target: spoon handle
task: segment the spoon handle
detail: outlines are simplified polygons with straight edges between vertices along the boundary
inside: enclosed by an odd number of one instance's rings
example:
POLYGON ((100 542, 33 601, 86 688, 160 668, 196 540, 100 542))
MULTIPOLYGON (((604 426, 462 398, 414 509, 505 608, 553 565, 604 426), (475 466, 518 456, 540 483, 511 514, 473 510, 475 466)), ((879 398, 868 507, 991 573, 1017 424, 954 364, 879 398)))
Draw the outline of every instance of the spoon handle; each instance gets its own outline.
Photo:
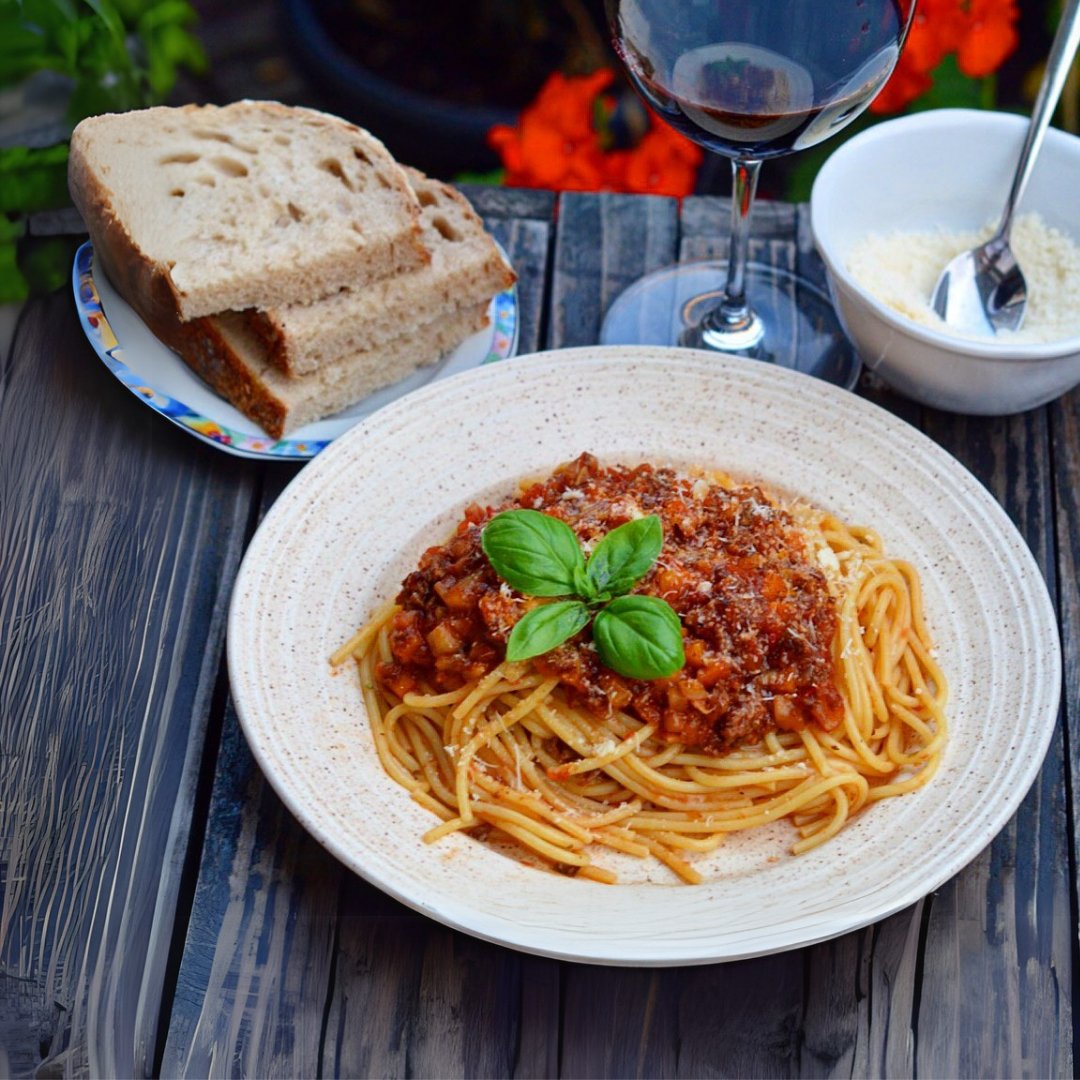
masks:
POLYGON ((1080 0, 1066 0, 1047 62, 1045 72, 1034 106, 1028 130, 997 234, 1001 238, 1008 240, 1015 209, 1023 195, 1048 126, 1064 86, 1074 56, 1080 43, 1080 0))

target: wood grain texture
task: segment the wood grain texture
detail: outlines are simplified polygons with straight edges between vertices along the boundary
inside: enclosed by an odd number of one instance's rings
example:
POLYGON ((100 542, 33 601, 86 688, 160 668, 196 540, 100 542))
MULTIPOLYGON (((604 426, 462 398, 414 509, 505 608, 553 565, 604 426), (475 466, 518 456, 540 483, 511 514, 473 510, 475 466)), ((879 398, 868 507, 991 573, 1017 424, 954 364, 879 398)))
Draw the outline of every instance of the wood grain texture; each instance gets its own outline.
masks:
POLYGON ((557 1029, 559 1006, 557 963, 524 955, 472 938, 400 909, 393 913, 366 913, 369 887, 355 880, 346 883, 334 992, 326 1029, 325 1073, 336 1076, 541 1077, 557 1074, 557 1029))
POLYGON ((4 638, 0 667, 0 831, 3 895, 0 911, 0 1022, 10 1074, 98 1076, 148 1074, 152 1066, 160 1002, 202 741, 224 625, 225 603, 242 547, 256 471, 246 462, 224 470, 217 455, 143 408, 106 370, 83 337, 69 297, 62 292, 31 304, 20 326, 4 375, 0 419, 0 617, 4 638))
MULTIPOLYGON (((1037 780, 1015 817, 980 856, 928 900, 920 991, 915 1064, 917 1073, 962 1076, 1070 1076, 1073 1067, 1070 993, 1073 955, 1071 938, 1072 888, 1068 869, 1069 843, 1062 732, 1059 723, 1037 780)), ((926 426, 932 436, 978 476, 1002 504, 1028 542, 1054 596, 1056 585, 1048 412, 1045 408, 1003 419, 965 418, 928 411, 926 426)))
POLYGON ((554 220, 556 201, 554 193, 544 190, 506 188, 494 185, 464 183, 458 186, 490 227, 495 219, 535 220, 548 225, 554 220))
MULTIPOLYGON (((144 1075, 189 1076, 1070 1076, 1074 1071, 1071 993, 1076 942, 1074 813, 1080 776, 1080 392, 1021 417, 970 420, 921 409, 864 373, 859 392, 927 431, 969 467, 1003 504, 1031 545, 1058 601, 1065 654, 1064 719, 1034 788, 1009 826, 965 871, 923 901, 874 925, 807 949, 725 965, 647 971, 564 964, 467 938, 404 908, 343 868, 299 827, 257 769, 226 699, 221 666, 224 605, 253 517, 270 506, 297 468, 242 462, 201 446, 140 406, 103 368, 85 344, 65 296, 32 307, 0 379, 0 988, 0 1075, 144 1075)), ((722 199, 671 200, 582 195, 468 189, 518 270, 523 350, 593 342, 607 304, 640 274, 681 258, 723 255, 729 207, 722 199)), ((821 278, 804 209, 762 202, 755 215, 755 256, 821 278)))
MULTIPOLYGON (((226 715, 194 895, 164 1051, 162 1075, 183 1077, 361 1075, 545 1076, 553 1064, 549 1034, 557 1029, 559 985, 556 964, 525 958, 440 927, 402 907, 340 866, 292 818, 255 765, 230 707, 226 715)), ((507 206, 552 212, 552 199, 525 192, 523 199, 487 199, 496 212, 485 219, 519 272, 520 349, 535 349, 540 335, 550 224, 545 218, 509 219, 507 206)), ((261 512, 265 512, 296 470, 277 468, 266 476, 261 512)))
MULTIPOLYGON (((1036 787, 1015 820, 985 856, 933 897, 870 928, 812 948, 738 964, 737 995, 724 997, 737 965, 719 969, 714 986, 706 969, 685 969, 679 979, 696 985, 668 1030, 636 1046, 631 1034, 649 1012, 651 980, 590 968, 571 968, 565 973, 564 1070, 567 1075, 727 1075, 890 1076, 1069 1075, 1072 1065, 1070 994, 1061 981, 1072 969, 1068 937, 1070 903, 1060 744, 1057 737, 1036 787), (585 1033, 589 1026, 618 1031, 613 1041, 587 1045, 585 1033), (680 1049, 674 1061, 662 1048, 673 1044, 680 1049), (967 926, 987 937, 965 938, 967 926), (989 989, 967 994, 970 985, 989 989)), ((1052 549, 1045 416, 1039 412, 1017 420, 985 423, 937 416, 927 423, 930 433, 964 459, 1017 519, 1046 571, 1052 549)), ((813 251, 805 209, 762 202, 755 212, 751 258, 823 278, 820 263, 813 251)), ((684 204, 678 248, 680 259, 724 257, 730 218, 726 200, 688 199, 684 204)), ((912 422, 923 423, 925 410, 889 391, 871 375, 864 376, 862 393, 912 422)))
POLYGON ((546 348, 560 348, 597 343, 604 312, 616 295, 643 275, 675 261, 677 233, 677 205, 674 199, 611 195, 567 194, 561 198, 556 240, 546 348))
POLYGON ((288 813, 255 765, 230 707, 226 717, 200 870, 172 1007, 161 1075, 200 1078, 239 1076, 288 1078, 319 1075, 323 1019, 334 951, 338 888, 344 870, 288 813))
MULTIPOLYGON (((1080 848, 1077 837, 1078 807, 1080 803, 1080 388, 1066 395, 1050 407, 1051 443, 1054 465, 1055 531, 1059 593, 1058 606, 1064 664, 1063 683, 1063 716, 1065 728, 1065 763, 1068 786, 1068 822, 1071 840, 1071 867, 1073 875, 1071 942, 1075 959, 1077 944, 1077 895, 1080 885, 1077 869, 1080 864, 1080 848)), ((1071 987, 1062 985, 1062 998, 1068 997, 1071 987)), ((1076 1006, 1073 1002, 1074 1024, 1076 1019, 1076 1006)), ((1077 1049, 1074 1042, 1074 1069, 1077 1049)))

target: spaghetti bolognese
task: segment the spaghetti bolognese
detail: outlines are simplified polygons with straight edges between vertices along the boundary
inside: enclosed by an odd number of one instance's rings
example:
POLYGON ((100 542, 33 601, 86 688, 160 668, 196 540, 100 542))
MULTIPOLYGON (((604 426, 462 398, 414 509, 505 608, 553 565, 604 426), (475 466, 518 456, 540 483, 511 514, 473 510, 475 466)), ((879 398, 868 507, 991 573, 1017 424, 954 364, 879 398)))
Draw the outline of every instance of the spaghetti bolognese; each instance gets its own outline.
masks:
POLYGON ((532 860, 567 874, 613 883, 615 876, 598 855, 604 848, 663 862, 687 883, 701 881, 693 856, 717 848, 729 833, 787 819, 795 831, 791 848, 796 855, 826 842, 870 802, 916 790, 933 777, 946 737, 947 683, 934 658, 915 568, 887 556, 878 535, 802 503, 783 501, 759 485, 645 465, 605 467, 585 453, 495 507, 469 506, 450 540, 426 550, 395 600, 331 657, 335 665, 355 656, 376 748, 385 771, 440 820, 423 838, 431 843, 454 831, 497 832, 532 860), (513 509, 535 510, 567 523, 587 553, 614 529, 644 515, 657 514, 664 530, 660 555, 632 592, 665 600, 680 618, 685 662, 672 676, 634 679, 607 668, 585 629, 544 654, 516 664, 506 660, 506 643, 517 622, 544 601, 522 594, 501 580, 483 551, 483 530, 497 514, 513 509))

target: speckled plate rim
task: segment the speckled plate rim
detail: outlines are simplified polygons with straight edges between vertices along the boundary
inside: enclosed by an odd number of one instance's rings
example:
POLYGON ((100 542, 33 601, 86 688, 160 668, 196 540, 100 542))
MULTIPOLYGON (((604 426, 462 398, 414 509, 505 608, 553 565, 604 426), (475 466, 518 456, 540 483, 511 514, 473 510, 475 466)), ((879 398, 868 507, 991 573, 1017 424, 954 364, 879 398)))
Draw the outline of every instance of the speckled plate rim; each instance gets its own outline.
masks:
POLYGON ((1053 607, 1035 560, 1007 514, 975 478, 930 439, 873 404, 798 373, 732 358, 660 348, 594 347, 521 357, 484 373, 468 372, 409 395, 360 424, 304 470, 276 502, 251 542, 236 583, 229 616, 228 663, 234 701, 249 744, 266 776, 298 820, 347 866, 416 910, 472 935, 534 953, 575 961, 644 966, 707 963, 765 954, 825 940, 885 917, 936 889, 975 858, 1009 820, 1037 775, 1054 729, 1061 685, 1060 647, 1053 607), (795 859, 776 827, 740 835, 710 858, 704 885, 673 885, 663 868, 627 885, 603 886, 530 869, 459 833, 427 848, 418 839, 431 820, 377 765, 353 666, 331 672, 326 657, 396 586, 424 548, 448 529, 467 502, 510 490, 516 478, 547 469, 585 448, 609 460, 692 462, 753 476, 879 529, 891 553, 914 560, 922 571, 928 616, 952 685, 951 734, 939 775, 921 792, 874 804, 832 842, 795 859), (389 490, 410 492, 389 514, 374 516, 389 490))
POLYGON ((492 298, 489 309, 490 325, 436 364, 417 372, 405 382, 384 389, 335 416, 297 429, 289 437, 275 440, 208 387, 183 361, 160 343, 120 296, 106 286, 100 289, 95 274, 92 242, 85 242, 76 252, 72 272, 72 286, 81 325, 90 343, 112 374, 147 406, 199 440, 235 456, 253 459, 298 461, 314 457, 365 416, 414 387, 444 378, 455 372, 503 360, 515 354, 518 344, 519 326, 516 285, 492 298), (150 349, 167 375, 168 392, 156 378, 139 372, 150 349), (123 307, 131 330, 120 336, 114 328, 116 309, 123 307), (198 408, 184 400, 196 392, 203 402, 198 408), (103 306, 101 293, 108 288, 109 302, 103 306), (111 323, 105 305, 115 314, 111 323))

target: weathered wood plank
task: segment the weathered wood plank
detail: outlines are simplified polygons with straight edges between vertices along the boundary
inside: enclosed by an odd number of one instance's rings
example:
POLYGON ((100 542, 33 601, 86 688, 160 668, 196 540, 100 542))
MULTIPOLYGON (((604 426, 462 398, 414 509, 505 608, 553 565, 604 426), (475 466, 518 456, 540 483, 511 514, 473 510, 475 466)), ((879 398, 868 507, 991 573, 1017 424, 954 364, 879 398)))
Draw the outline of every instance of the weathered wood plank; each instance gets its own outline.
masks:
POLYGON ((39 1075, 139 1075, 151 1073, 161 997, 202 742, 224 626, 225 602, 238 563, 256 475, 249 462, 229 462, 150 412, 112 378, 85 342, 66 292, 31 304, 20 326, 4 375, 0 417, 0 551, 0 620, 5 640, 0 662, 0 835, 3 893, 0 911, 0 1029, 8 1039, 23 1020, 23 1036, 7 1046, 12 1073, 35 1069, 39 1075))
MULTIPOLYGON (((1051 445, 1055 467, 1054 479, 1057 564, 1059 588, 1058 605, 1064 664, 1063 695, 1072 863, 1074 905, 1080 890, 1080 843, 1077 836, 1078 809, 1080 805, 1080 388, 1060 399, 1050 407, 1051 445)), ((1077 912, 1075 906, 1072 913, 1071 938, 1075 958, 1078 941, 1077 912)), ((1064 987, 1062 996, 1068 996, 1070 987, 1064 987)), ((1074 1042, 1074 1069, 1077 1049, 1074 1042)))
MULTIPOLYGON (((322 1026, 333 958, 338 892, 344 870, 290 815, 253 761, 230 701, 225 712, 209 804, 204 808, 207 824, 163 1053, 161 1075, 195 1077, 244 1075, 274 1077, 313 1076, 319 1072, 322 1026)), ((279 463, 265 473, 261 495, 260 518, 301 467, 279 463)))
MULTIPOLYGON (((681 240, 680 261, 707 258, 727 259, 731 226, 731 200, 712 197, 693 196, 684 200, 681 216, 681 240)), ((756 202, 752 211, 749 250, 749 260, 793 267, 795 260, 797 206, 763 199, 756 202)))
POLYGON ((547 252, 552 224, 544 220, 511 221, 497 217, 485 217, 485 222, 492 234, 501 244, 518 276, 517 288, 519 329, 517 354, 531 353, 540 348, 544 313, 543 308, 547 269, 547 252))
POLYGON ((478 213, 487 220, 498 218, 518 221, 535 220, 551 225, 554 220, 556 197, 553 192, 539 189, 509 188, 493 185, 465 183, 457 185, 470 201, 478 213))
POLYGON ((334 953, 338 888, 344 870, 289 814, 255 765, 231 708, 227 711, 209 814, 209 823, 173 1002, 161 1075, 200 1078, 234 1076, 283 1077, 314 1076, 319 1073, 322 1027, 334 953))
MULTIPOLYGON (((1072 1016, 1069 990, 1072 981, 1071 890, 1068 868, 1069 840, 1064 773, 1064 744, 1059 724, 1038 780, 1011 823, 970 866, 929 899, 916 1031, 916 1071, 923 1075, 982 1076, 1055 1076, 1072 1074, 1072 1016)), ((928 411, 927 431, 975 473, 1001 502, 1028 541, 1054 595, 1057 575, 1052 520, 1048 410, 1042 409, 1004 419, 962 418, 928 411)))
POLYGON ((597 343, 604 312, 618 294, 644 274, 675 262, 677 234, 677 205, 674 199, 612 195, 566 194, 561 197, 556 239, 547 343, 549 349, 597 343))
POLYGON ((370 913, 369 887, 353 878, 344 887, 334 994, 328 1017, 324 1058, 326 1074, 337 1076, 539 1077, 556 1075, 559 992, 556 962, 519 954, 448 929, 395 905, 395 911, 370 913))
POLYGON ((568 965, 564 970, 563 1044, 561 1075, 571 1077, 669 1077, 678 1075, 683 1032, 679 1023, 682 998, 680 983, 694 970, 610 968, 587 965, 568 965))
MULTIPOLYGON (((164 1054, 163 1075, 192 1077, 233 1075, 282 1076, 431 1073, 547 1075, 552 1061, 544 1034, 558 1027, 558 977, 537 977, 527 991, 523 984, 524 959, 441 928, 408 911, 341 867, 289 815, 255 765, 230 708, 226 718, 202 854, 164 1054), (458 1000, 462 967, 476 974, 466 999, 458 1000), (418 995, 433 1002, 428 1024, 414 1008, 418 995), (413 1018, 394 1027, 397 1012, 413 1018)), ((550 225, 546 216, 513 221, 500 211, 518 204, 489 200, 494 212, 485 220, 519 272, 520 350, 535 349, 540 335, 550 225)), ((296 470, 279 467, 267 473, 262 505, 265 512, 296 470)), ((527 204, 550 215, 552 198, 525 192, 527 204)))

